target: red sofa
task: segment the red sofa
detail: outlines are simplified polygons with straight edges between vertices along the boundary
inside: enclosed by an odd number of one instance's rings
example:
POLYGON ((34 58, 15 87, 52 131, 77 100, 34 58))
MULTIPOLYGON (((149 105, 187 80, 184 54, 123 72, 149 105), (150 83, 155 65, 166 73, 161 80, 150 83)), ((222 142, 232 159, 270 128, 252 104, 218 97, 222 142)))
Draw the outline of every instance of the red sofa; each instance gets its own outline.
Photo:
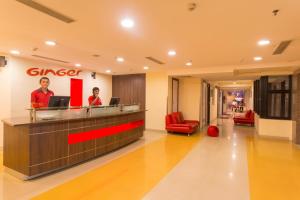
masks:
POLYGON ((248 125, 254 126, 254 112, 252 110, 248 110, 245 114, 244 116, 237 116, 233 118, 235 124, 250 124, 248 125))
POLYGON ((165 119, 166 127, 165 127, 168 132, 184 133, 189 135, 196 131, 198 128, 200 124, 199 121, 195 120, 184 120, 181 112, 173 112, 173 113, 166 115, 165 119))

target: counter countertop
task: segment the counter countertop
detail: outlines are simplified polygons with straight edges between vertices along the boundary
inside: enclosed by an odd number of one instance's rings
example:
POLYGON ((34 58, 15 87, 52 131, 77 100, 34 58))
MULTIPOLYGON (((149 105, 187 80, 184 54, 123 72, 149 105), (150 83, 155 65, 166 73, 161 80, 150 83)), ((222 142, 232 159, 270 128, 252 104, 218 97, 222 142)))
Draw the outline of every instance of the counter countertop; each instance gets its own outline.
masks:
POLYGON ((79 117, 60 119, 41 120, 35 122, 31 121, 29 117, 20 117, 4 119, 1 121, 4 123, 11 126, 27 125, 38 124, 51 123, 58 122, 73 121, 83 119, 94 119, 112 116, 118 116, 123 115, 137 113, 144 112, 147 110, 140 110, 136 111, 123 111, 111 113, 106 113, 101 115, 90 117, 79 117))

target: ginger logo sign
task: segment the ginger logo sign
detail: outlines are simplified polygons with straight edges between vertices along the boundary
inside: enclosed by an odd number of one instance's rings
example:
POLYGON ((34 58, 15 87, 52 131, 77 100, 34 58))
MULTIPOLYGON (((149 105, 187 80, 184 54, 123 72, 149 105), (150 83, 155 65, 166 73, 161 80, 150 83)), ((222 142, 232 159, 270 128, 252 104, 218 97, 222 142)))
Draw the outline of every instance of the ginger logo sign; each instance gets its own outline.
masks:
POLYGON ((49 75, 60 76, 78 76, 80 72, 82 72, 81 70, 67 69, 43 69, 35 67, 30 67, 32 68, 27 69, 26 73, 30 76, 45 76, 49 75))

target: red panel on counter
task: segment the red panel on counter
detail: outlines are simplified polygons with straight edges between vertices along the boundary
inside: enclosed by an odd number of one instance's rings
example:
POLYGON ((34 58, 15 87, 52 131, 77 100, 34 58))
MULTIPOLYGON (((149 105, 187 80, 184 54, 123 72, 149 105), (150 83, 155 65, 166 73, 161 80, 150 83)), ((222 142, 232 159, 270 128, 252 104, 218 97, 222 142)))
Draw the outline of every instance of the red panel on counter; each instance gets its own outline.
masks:
POLYGON ((137 120, 139 121, 130 122, 128 123, 115 126, 108 127, 102 128, 95 130, 84 132, 77 133, 71 134, 68 135, 68 144, 74 144, 87 141, 92 140, 103 137, 111 135, 119 134, 119 133, 133 129, 140 127, 144 125, 144 120, 137 120))
POLYGON ((83 98, 83 80, 81 79, 73 79, 72 77, 70 87, 70 106, 82 106, 83 98))

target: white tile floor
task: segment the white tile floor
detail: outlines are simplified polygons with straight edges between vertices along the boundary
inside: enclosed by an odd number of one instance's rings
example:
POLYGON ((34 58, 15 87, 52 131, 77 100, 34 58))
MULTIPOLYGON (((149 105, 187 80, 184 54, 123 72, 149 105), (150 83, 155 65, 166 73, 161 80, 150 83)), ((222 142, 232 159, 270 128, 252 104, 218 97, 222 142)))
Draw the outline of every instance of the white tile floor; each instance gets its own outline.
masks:
POLYGON ((146 200, 163 200, 167 199, 178 200, 229 200, 248 200, 249 198, 247 160, 247 153, 245 136, 249 134, 253 134, 253 127, 233 127, 230 120, 225 120, 224 126, 220 128, 221 137, 218 138, 204 137, 188 155, 166 176, 162 179, 160 183, 153 188, 144 198, 146 200))

